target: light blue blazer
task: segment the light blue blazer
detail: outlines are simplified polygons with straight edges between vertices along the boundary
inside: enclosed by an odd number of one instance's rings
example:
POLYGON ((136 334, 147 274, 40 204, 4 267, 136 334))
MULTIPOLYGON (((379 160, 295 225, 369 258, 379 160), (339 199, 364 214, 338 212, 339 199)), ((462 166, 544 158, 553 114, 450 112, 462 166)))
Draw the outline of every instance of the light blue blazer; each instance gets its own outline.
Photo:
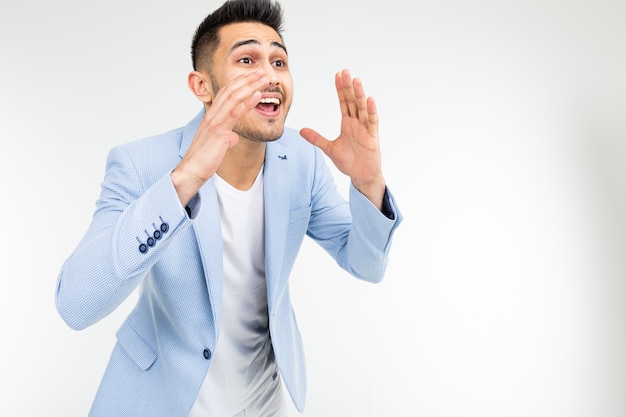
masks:
MULTIPOLYGON (((83 329, 106 317, 140 285, 138 303, 117 332, 117 341, 90 412, 91 416, 183 417, 188 415, 210 365, 219 332, 223 282, 220 215, 213 180, 207 182, 186 209, 181 206, 169 175, 187 151, 203 116, 203 111, 185 127, 160 135, 113 148, 108 156, 105 176, 91 225, 81 242, 62 267, 56 286, 56 307, 70 328, 83 329)), ((302 412, 305 402, 306 380, 302 342, 290 300, 288 278, 305 233, 316 241, 344 268, 359 279, 376 282, 383 278, 393 232, 402 219, 391 194, 386 193, 386 204, 392 218, 385 216, 351 185, 349 204, 338 194, 321 152, 289 128, 280 139, 267 145, 264 168, 265 240, 266 272, 271 339, 282 378, 297 408, 302 412)))

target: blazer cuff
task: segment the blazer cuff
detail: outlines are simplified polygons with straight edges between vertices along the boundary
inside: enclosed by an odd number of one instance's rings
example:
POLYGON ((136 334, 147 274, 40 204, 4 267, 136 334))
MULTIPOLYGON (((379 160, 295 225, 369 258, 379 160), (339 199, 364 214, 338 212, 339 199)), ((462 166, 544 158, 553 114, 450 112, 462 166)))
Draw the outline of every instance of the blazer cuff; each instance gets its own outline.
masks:
POLYGON ((350 183, 350 206, 354 224, 358 224, 366 227, 368 231, 372 232, 383 242, 389 240, 394 231, 401 222, 403 217, 395 202, 393 195, 387 187, 385 189, 382 212, 368 199, 350 183))

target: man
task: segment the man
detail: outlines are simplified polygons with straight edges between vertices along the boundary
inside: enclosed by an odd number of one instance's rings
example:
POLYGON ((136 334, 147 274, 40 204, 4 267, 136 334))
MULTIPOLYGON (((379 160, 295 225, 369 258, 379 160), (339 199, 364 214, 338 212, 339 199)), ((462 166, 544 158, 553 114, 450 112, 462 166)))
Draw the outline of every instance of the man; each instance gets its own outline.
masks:
POLYGON ((383 179, 378 141, 378 118, 374 100, 365 96, 361 82, 344 70, 335 76, 342 117, 341 134, 331 142, 309 128, 298 132, 284 127, 293 92, 287 52, 281 34, 282 10, 273 0, 230 0, 207 17, 198 28, 192 43, 193 70, 188 77, 189 88, 203 104, 203 111, 186 126, 162 135, 115 147, 109 154, 104 182, 93 220, 83 240, 62 267, 57 283, 56 304, 60 314, 70 327, 81 330, 108 315, 139 285, 139 302, 116 334, 118 339, 90 412, 94 416, 285 416, 281 393, 282 378, 298 410, 303 411, 306 385, 302 344, 289 297, 288 277, 305 233, 315 240, 347 271, 364 280, 376 282, 383 278, 392 234, 402 219, 383 179), (338 195, 321 151, 351 180, 349 205, 338 195))

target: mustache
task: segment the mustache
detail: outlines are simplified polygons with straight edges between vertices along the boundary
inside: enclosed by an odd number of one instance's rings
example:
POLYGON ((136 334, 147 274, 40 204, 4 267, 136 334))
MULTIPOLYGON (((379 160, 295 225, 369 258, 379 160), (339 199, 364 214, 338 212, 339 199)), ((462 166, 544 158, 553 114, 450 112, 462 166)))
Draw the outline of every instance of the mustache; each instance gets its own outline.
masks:
POLYGON ((280 87, 276 86, 274 87, 268 87, 262 90, 261 89, 261 93, 276 93, 280 94, 283 99, 284 97, 284 93, 280 87))

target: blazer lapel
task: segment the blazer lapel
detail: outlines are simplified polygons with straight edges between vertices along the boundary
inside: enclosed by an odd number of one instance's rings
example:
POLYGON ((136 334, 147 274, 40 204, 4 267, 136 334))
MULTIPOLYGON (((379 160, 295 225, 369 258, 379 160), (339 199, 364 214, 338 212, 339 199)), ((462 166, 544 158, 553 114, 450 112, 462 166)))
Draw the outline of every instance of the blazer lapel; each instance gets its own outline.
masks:
POLYGON ((278 142, 269 142, 266 148, 264 171, 264 208, 265 230, 265 257, 266 277, 268 289, 268 305, 272 306, 283 285, 280 281, 286 238, 289 214, 290 189, 288 178, 290 170, 287 149, 278 142))
MULTIPOLYGON (((209 179, 202 187, 200 191, 202 207, 192 226, 194 230, 200 253, 200 259, 202 263, 211 304, 212 313, 215 320, 216 329, 218 328, 223 292, 223 271, 221 226, 219 208, 216 191, 213 179, 209 179)), ((180 148, 180 158, 184 157, 195 135, 204 114, 204 109, 184 128, 180 148)))
POLYGON ((200 191, 202 198, 202 207, 196 219, 194 220, 193 227, 197 240, 200 253, 200 257, 203 267, 211 304, 212 311, 215 322, 216 330, 219 326, 223 291, 223 251, 221 230, 220 211, 214 181, 212 178, 204 184, 200 191))
POLYGON ((187 124, 183 130, 183 134, 181 140, 179 155, 182 159, 186 153, 197 131, 200 124, 205 113, 204 108, 187 124))

